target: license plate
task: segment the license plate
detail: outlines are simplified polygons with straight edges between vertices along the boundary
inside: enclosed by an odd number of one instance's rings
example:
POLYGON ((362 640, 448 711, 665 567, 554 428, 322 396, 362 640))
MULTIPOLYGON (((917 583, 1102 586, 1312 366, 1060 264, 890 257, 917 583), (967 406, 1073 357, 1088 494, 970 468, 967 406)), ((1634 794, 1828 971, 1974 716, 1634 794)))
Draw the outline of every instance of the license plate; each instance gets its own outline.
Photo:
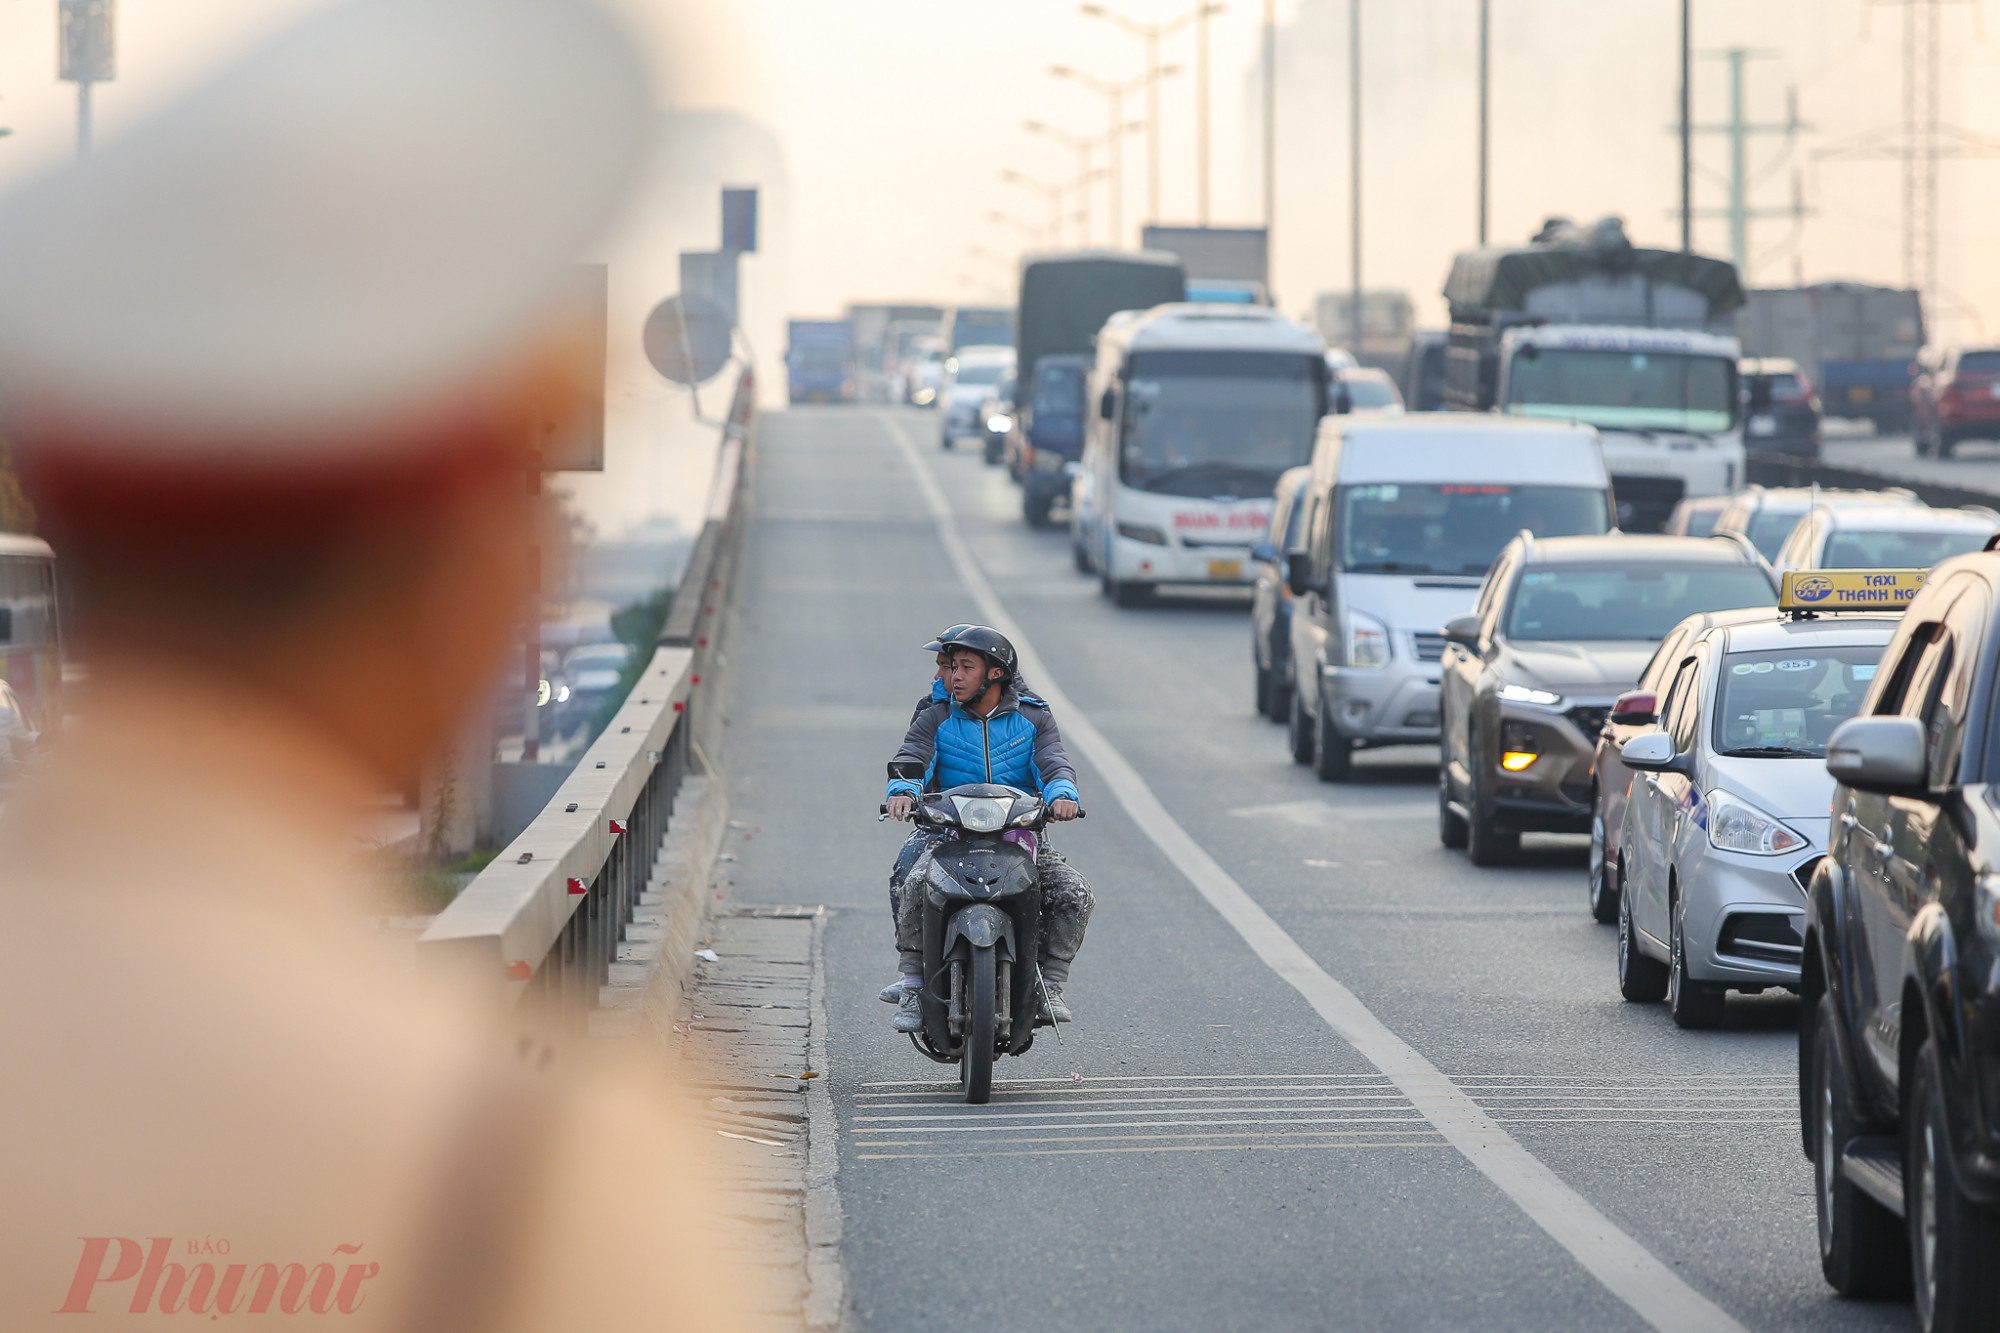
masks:
POLYGON ((1874 390, 1869 386, 1853 386, 1848 389, 1847 394, 1850 401, 1863 402, 1872 400, 1874 390))
POLYGON ((1242 562, 1238 560, 1229 560, 1215 559, 1208 562, 1209 577, 1213 579, 1240 579, 1242 575, 1242 562))
POLYGON ((1751 416, 1748 422, 1748 433, 1753 436, 1770 436, 1776 434, 1776 422, 1774 417, 1768 414, 1759 414, 1751 416))

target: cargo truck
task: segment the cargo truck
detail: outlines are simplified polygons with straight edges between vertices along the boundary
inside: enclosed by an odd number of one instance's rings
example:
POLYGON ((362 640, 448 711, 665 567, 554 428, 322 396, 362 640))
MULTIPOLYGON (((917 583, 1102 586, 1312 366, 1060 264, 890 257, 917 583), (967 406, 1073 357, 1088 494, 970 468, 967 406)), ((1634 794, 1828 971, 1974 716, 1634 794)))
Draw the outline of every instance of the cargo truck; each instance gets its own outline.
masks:
POLYGON ((1586 228, 1552 218, 1527 245, 1466 251, 1456 257, 1444 290, 1450 309, 1444 392, 1447 407, 1582 422, 1598 429, 1623 529, 1658 531, 1679 499, 1730 493, 1745 480, 1745 467, 1734 316, 1745 300, 1735 269, 1729 262, 1688 252, 1635 247, 1615 217, 1586 228))
POLYGON ((788 376, 788 395, 790 403, 853 403, 856 398, 855 361, 852 325, 846 320, 794 320, 789 323, 786 361, 788 376))
POLYGON ((1910 394, 1916 359, 1924 344, 1924 322, 1919 292, 1848 282, 1828 282, 1800 288, 1750 290, 1736 324, 1747 357, 1786 357, 1796 362, 1819 393, 1825 415, 1872 421, 1880 433, 1907 431, 1910 424, 1910 394))
POLYGON ((1018 308, 1016 369, 1017 385, 1029 386, 1015 420, 1017 467, 1023 486, 1024 517, 1035 526, 1046 522, 1051 502, 1071 498, 1083 442, 1076 420, 1065 406, 1073 382, 1053 374, 1046 378, 1052 387, 1046 400, 1038 396, 1037 363, 1049 355, 1073 358, 1075 367, 1094 363, 1098 335, 1112 315, 1186 300, 1187 272, 1177 257, 1163 252, 1086 250, 1027 256, 1022 265, 1018 308), (1037 412, 1036 403, 1043 402, 1049 411, 1037 412), (1055 392, 1056 381, 1062 380, 1062 393, 1055 392))

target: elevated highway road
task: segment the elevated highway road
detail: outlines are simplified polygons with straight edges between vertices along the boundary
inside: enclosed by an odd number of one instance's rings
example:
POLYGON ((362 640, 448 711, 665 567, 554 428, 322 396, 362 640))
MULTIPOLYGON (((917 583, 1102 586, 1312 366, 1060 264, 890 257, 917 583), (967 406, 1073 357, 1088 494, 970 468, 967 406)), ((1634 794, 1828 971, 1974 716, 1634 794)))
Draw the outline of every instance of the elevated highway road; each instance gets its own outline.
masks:
POLYGON ((1623 1004, 1615 987, 1612 933, 1585 914, 1581 841, 1530 838, 1519 865, 1480 872, 1436 841, 1433 750, 1364 753, 1352 785, 1326 786, 1289 762, 1280 730, 1254 715, 1243 603, 1195 598, 1118 611, 1072 570, 1065 533, 1028 531, 1008 479, 967 452, 940 454, 928 414, 832 407, 764 419, 728 747, 739 900, 827 905, 826 998, 850 1289, 862 1328, 1174 1329, 1883 1329, 1909 1326, 1908 1306, 1840 1303, 1821 1282, 1794 1092, 1796 1003, 1784 994, 1733 1000, 1723 1031, 1680 1033, 1661 1007, 1623 1004), (1092 880, 1099 905, 1070 989, 1081 1021, 998 1068, 991 1106, 960 1105, 953 1070, 926 1062, 897 1034, 875 992, 895 974, 885 879, 904 829, 876 823, 884 768, 932 671, 919 646, 944 625, 1007 615, 1032 653, 1030 684, 1054 696, 1091 817, 1055 839, 1092 880))

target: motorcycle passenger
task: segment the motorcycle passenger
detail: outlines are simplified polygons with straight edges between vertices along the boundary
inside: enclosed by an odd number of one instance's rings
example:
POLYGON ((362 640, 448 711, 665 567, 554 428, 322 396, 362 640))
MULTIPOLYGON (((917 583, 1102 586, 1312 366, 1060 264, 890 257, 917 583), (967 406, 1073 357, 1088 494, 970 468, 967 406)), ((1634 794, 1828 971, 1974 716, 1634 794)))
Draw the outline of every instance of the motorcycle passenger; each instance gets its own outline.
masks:
MULTIPOLYGON (((1068 821, 1080 813, 1074 775, 1047 705, 1022 698, 1016 684, 1016 655, 1010 642, 997 631, 976 625, 953 637, 944 682, 950 701, 921 709, 889 768, 888 811, 893 818, 907 819, 920 792, 988 781, 1036 792, 1048 803, 1051 821, 1068 821)), ((1094 905, 1088 883, 1045 839, 1038 840, 1036 862, 1043 897, 1038 961, 1052 1021, 1074 1021, 1063 991, 1094 905)), ((896 985, 898 1009, 893 1026, 901 1032, 921 1029, 923 895, 901 893, 895 883, 896 933, 901 975, 896 985)), ((922 878, 937 839, 928 836, 906 874, 922 878)))
MULTIPOLYGON (((927 709, 939 704, 949 705, 950 698, 944 683, 951 661, 950 646, 958 636, 983 627, 966 624, 950 626, 921 649, 936 655, 936 671, 929 692, 918 701, 912 715, 910 731, 906 732, 905 746, 917 739, 920 720, 927 709)), ((917 828, 910 833, 892 868, 889 889, 892 922, 900 912, 900 888, 920 854, 938 835, 929 829, 917 828)), ((1049 709, 1046 702, 1028 691, 1017 670, 1012 684, 1021 703, 1049 709)), ((901 977, 880 992, 879 998, 888 1003, 899 1004, 905 988, 901 977)), ((927 734, 936 728, 934 722, 927 734)))

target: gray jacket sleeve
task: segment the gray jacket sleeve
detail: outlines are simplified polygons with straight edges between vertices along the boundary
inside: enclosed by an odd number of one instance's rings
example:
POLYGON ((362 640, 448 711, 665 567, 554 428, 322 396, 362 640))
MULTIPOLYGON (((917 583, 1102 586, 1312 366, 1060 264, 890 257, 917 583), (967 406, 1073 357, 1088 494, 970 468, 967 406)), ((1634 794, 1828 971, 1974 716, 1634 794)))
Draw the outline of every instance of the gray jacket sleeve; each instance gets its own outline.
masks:
POLYGON ((1036 730, 1035 751, 1035 762, 1045 788, 1055 782, 1066 782, 1073 790, 1076 785, 1076 776, 1068 757, 1056 723, 1051 710, 1047 707, 1023 703, 1019 710, 1033 722, 1036 730))
POLYGON ((924 774, 931 762, 935 752, 936 733, 944 718, 949 715, 950 703, 939 702, 918 710, 914 716, 900 747, 888 764, 889 794, 916 794, 921 788, 924 774))

